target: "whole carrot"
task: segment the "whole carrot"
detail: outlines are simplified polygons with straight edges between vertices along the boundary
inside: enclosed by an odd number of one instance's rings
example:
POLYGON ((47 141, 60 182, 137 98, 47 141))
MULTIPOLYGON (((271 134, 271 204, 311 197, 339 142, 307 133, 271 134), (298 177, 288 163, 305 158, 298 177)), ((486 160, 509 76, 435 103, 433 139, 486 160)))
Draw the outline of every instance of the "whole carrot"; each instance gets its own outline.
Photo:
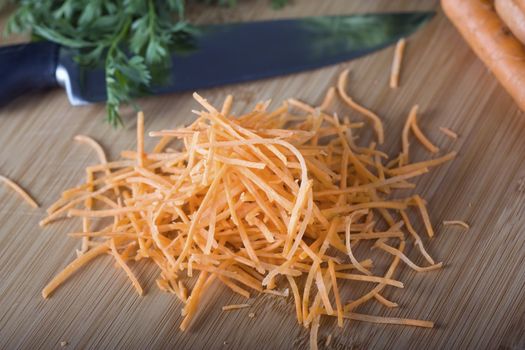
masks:
POLYGON ((525 0, 496 0, 494 1, 496 11, 500 17, 508 27, 515 36, 523 43, 525 43, 525 0))
POLYGON ((493 73, 499 81, 514 99, 521 109, 525 111, 525 47, 515 36, 508 32, 503 21, 497 14, 491 1, 479 0, 440 0, 445 13, 457 28, 467 42, 479 57, 493 73))

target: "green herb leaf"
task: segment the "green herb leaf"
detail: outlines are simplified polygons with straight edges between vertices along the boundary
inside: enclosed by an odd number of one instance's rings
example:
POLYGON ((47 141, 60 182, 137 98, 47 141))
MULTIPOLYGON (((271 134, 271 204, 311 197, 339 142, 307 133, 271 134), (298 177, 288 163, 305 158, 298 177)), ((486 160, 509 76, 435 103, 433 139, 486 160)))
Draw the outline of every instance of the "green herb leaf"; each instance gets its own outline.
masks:
MULTIPOLYGON (((31 32, 33 37, 48 40, 78 51, 76 61, 83 65, 103 67, 105 74, 107 97, 107 121, 114 126, 122 125, 119 109, 122 104, 133 103, 132 99, 148 91, 153 80, 157 83, 170 76, 164 72, 171 67, 170 51, 184 52, 191 49, 188 38, 198 32, 184 20, 186 0, 17 0, 18 8, 8 21, 4 34, 31 32)), ((205 2, 232 6, 236 4, 236 0, 205 0, 205 2)), ((272 7, 282 7, 288 0, 272 0, 272 7)))

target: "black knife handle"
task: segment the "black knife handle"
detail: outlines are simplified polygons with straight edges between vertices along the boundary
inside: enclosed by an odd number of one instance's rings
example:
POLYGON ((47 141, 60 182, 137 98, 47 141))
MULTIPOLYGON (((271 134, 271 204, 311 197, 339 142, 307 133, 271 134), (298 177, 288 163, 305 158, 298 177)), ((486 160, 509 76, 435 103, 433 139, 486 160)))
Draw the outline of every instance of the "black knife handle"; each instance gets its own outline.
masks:
POLYGON ((18 45, 0 47, 0 106, 5 105, 21 95, 25 94, 29 92, 53 87, 58 85, 55 75, 58 62, 59 45, 48 42, 38 42, 18 45))

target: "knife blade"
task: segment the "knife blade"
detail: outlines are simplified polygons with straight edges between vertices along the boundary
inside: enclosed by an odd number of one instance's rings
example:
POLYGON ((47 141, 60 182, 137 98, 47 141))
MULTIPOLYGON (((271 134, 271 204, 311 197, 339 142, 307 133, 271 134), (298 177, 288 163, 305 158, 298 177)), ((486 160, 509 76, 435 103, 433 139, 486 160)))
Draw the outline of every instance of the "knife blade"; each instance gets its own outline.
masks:
MULTIPOLYGON (((294 73, 354 59, 381 49, 414 32, 433 16, 434 12, 406 12, 401 13, 359 14, 340 16, 324 16, 294 19, 265 21, 202 26, 190 42, 191 50, 183 52, 173 52, 169 74, 162 84, 153 85, 148 93, 153 95, 200 89, 294 73)), ((36 90, 60 86, 64 88, 72 105, 80 105, 106 101, 105 72, 99 68, 86 68, 75 61, 75 51, 46 42, 0 47, 0 71, 4 72, 3 83, 0 87, 0 105, 8 103, 18 96, 36 90)))

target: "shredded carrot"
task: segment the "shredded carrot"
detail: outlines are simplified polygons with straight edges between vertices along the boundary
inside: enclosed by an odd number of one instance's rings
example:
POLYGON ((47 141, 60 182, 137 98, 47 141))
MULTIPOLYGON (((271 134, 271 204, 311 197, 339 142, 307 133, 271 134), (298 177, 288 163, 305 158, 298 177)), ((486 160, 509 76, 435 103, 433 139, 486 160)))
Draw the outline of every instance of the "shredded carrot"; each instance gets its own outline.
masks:
POLYGON ((224 102, 221 110, 221 114, 225 117, 228 117, 230 114, 233 102, 233 96, 228 94, 224 102))
POLYGON ((382 123, 380 119, 376 114, 356 103, 346 92, 346 87, 349 73, 349 69, 346 69, 340 74, 337 86, 337 90, 339 94, 345 103, 351 108, 362 114, 371 120, 377 135, 379 145, 384 143, 384 134, 383 127, 382 123))
POLYGON ((447 226, 450 225, 455 225, 460 226, 468 230, 470 227, 466 222, 459 220, 445 220, 444 222, 443 220, 443 225, 447 226))
POLYGON ((429 271, 441 268, 442 267, 442 263, 435 264, 427 267, 422 267, 418 266, 411 261, 408 257, 398 250, 380 241, 379 240, 376 244, 379 248, 393 255, 397 256, 403 261, 410 267, 416 271, 418 272, 422 272, 429 271))
POLYGON ((397 43, 395 47, 395 51, 393 60, 392 64, 390 80, 390 88, 397 88, 399 85, 399 79, 401 64, 403 57, 404 50, 406 45, 406 41, 405 38, 401 38, 397 43))
POLYGON ((327 288, 323 279, 323 276, 320 270, 317 270, 315 280, 318 291, 319 294, 324 306, 328 313, 328 314, 333 315, 334 313, 329 297, 327 288))
POLYGON ((419 249, 421 253, 430 264, 433 265, 435 264, 434 260, 427 252, 423 245, 422 240, 413 227, 405 211, 400 211, 400 214, 402 218, 406 228, 409 233, 410 234, 411 234, 415 241, 415 244, 419 249))
POLYGON ((319 107, 320 110, 322 111, 326 111, 329 107, 334 99, 335 95, 336 92, 334 87, 330 87, 327 91, 327 92, 324 99, 319 107))
POLYGON ((428 328, 434 328, 434 323, 430 321, 410 319, 389 317, 374 316, 355 313, 345 313, 345 318, 357 321, 376 323, 402 325, 419 327, 428 328))
POLYGON ((302 301, 303 301, 302 308, 303 322, 305 321, 308 316, 308 306, 310 302, 309 297, 310 299, 310 293, 315 275, 319 267, 318 263, 314 263, 310 268, 309 272, 308 273, 305 285, 304 290, 302 301))
POLYGON ((332 334, 329 334, 326 339, 325 343, 325 347, 329 347, 331 343, 332 338, 332 334))
POLYGON ((338 278, 357 281, 377 283, 382 283, 393 286, 399 288, 404 288, 404 284, 402 282, 388 278, 377 276, 373 276, 353 274, 337 272, 336 275, 338 278))
POLYGON ((4 176, 0 175, 0 181, 5 183, 5 184, 11 188, 21 196, 30 206, 34 208, 38 208, 39 206, 35 200, 23 189, 13 181, 8 178, 4 176))
POLYGON ((72 209, 67 212, 69 217, 75 216, 86 217, 109 217, 126 213, 133 212, 138 212, 144 209, 137 207, 127 207, 123 208, 112 209, 100 210, 86 210, 72 209))
POLYGON ((285 298, 289 296, 289 289, 285 289, 284 291, 278 291, 270 289, 267 289, 263 290, 263 293, 268 294, 275 295, 273 296, 283 297, 285 298))
POLYGON ((354 256, 352 252, 351 245, 351 228, 352 220, 355 214, 359 212, 355 211, 348 217, 346 229, 345 233, 346 239, 346 249, 352 263, 356 268, 358 270, 366 275, 372 275, 372 273, 361 265, 358 261, 354 256))
POLYGON ((137 162, 139 167, 143 167, 144 165, 144 115, 142 111, 140 111, 137 115, 137 162))
POLYGON ((339 327, 343 327, 343 309, 340 296, 339 291, 337 284, 337 278, 335 269, 335 265, 333 260, 329 260, 328 262, 328 266, 329 270, 335 298, 338 318, 338 325, 339 327))
MULTIPOLYGON (((311 347, 317 348, 320 319, 328 314, 337 318, 338 327, 342 327, 344 319, 432 327, 432 322, 355 314, 356 307, 373 300, 390 309, 398 306, 385 295, 386 286, 404 288, 404 283, 394 277, 394 273, 401 260, 418 272, 439 268, 424 248, 423 241, 410 222, 406 210, 413 206, 418 208, 429 236, 434 234, 425 202, 417 194, 401 199, 395 190, 416 186, 407 181, 429 172, 429 168, 455 158, 455 151, 442 157, 411 164, 409 160, 409 131, 414 132, 425 148, 429 146, 415 122, 417 107, 413 108, 403 131, 401 155, 393 162, 377 145, 384 142, 384 128, 377 115, 354 102, 345 91, 348 77, 347 69, 340 76, 336 87, 330 88, 319 108, 295 99, 289 99, 272 111, 269 101, 261 102, 246 114, 236 117, 233 112, 233 96, 227 96, 221 108, 217 108, 195 92, 194 97, 200 106, 193 123, 171 130, 152 131, 148 135, 160 138, 150 152, 144 148, 144 115, 137 115, 137 145, 135 150, 121 151, 121 160, 108 162, 99 146, 100 163, 86 168, 86 183, 65 191, 49 209, 40 224, 45 225, 63 216, 75 217, 82 221, 82 231, 69 234, 83 240, 82 253, 45 287, 42 293, 46 298, 70 276, 101 253, 112 255, 139 293, 144 293, 139 281, 128 266, 130 261, 147 260, 158 268, 157 286, 162 290, 174 294, 183 304, 181 330, 186 330, 199 315, 205 295, 214 289, 212 283, 219 282, 241 296, 268 294, 285 298, 292 294, 298 323, 310 329, 311 347), (372 122, 378 140, 367 145, 357 145, 359 138, 352 133, 365 124, 325 113, 338 96, 347 107, 362 114, 372 122), (431 266, 422 267, 413 263, 404 251, 406 239, 410 237, 431 266), (370 287, 368 292, 345 305, 343 301, 346 286, 370 287), (373 264, 376 255, 386 257, 391 261, 387 271, 373 264)), ((249 307, 248 303, 222 306, 225 311, 249 307)))
POLYGON ((299 292, 298 287, 293 277, 292 277, 288 275, 286 277, 291 287, 295 302, 296 312, 296 316, 299 323, 300 324, 303 322, 302 311, 301 297, 299 292))
POLYGON ((434 235, 434 230, 432 226, 428 212, 426 208, 425 204, 422 199, 419 195, 417 195, 413 197, 416 205, 419 209, 422 218, 429 237, 433 237, 434 235))
MULTIPOLYGON (((89 248, 89 244, 90 236, 83 236, 81 245, 80 254, 85 253, 89 248)), ((85 217, 82 220, 82 224, 83 232, 89 232, 91 227, 89 218, 85 217)), ((94 177, 92 171, 87 170, 86 182, 89 184, 93 183, 94 177)), ((93 205, 93 198, 87 198, 84 204, 87 209, 92 209, 93 205)), ((94 189, 94 186, 90 185, 88 189, 91 193, 94 189)), ((104 159, 107 164, 107 159, 106 161, 104 157, 104 159)))
POLYGON ((114 257, 119 266, 125 271, 139 295, 143 295, 143 290, 141 286, 136 277, 127 265, 118 252, 115 245, 114 239, 110 239, 110 246, 112 254, 114 257))
POLYGON ((226 305, 222 307, 222 311, 227 311, 236 310, 246 308, 248 308, 252 306, 249 304, 232 304, 230 305, 226 305))
POLYGON ((413 121, 416 117, 419 106, 415 104, 411 109, 408 116, 402 131, 402 152, 400 156, 399 162, 400 166, 404 165, 409 162, 409 134, 410 128, 413 123, 413 121))
POLYGON ((205 288, 204 286, 209 278, 215 277, 215 275, 210 276, 206 271, 202 271, 200 274, 193 291, 186 304, 182 311, 182 316, 185 316, 179 328, 183 331, 188 327, 194 316, 197 311, 197 306, 202 293, 205 288))
POLYGON ((92 249, 86 253, 78 257, 72 262, 50 281, 42 291, 42 296, 46 298, 59 286, 75 272, 88 262, 98 256, 105 253, 109 250, 109 246, 106 244, 102 244, 92 249))
POLYGON ((431 153, 435 153, 439 152, 439 148, 433 144, 431 142, 423 133, 420 129, 417 123, 417 116, 414 116, 414 117, 411 124, 411 128, 414 134, 424 147, 428 149, 431 153))
POLYGON ((318 315, 314 317, 311 328, 310 337, 310 350, 317 350, 318 348, 318 332, 320 324, 320 315, 318 315))
POLYGON ((398 307, 398 304, 390 301, 385 298, 378 292, 374 294, 375 299, 387 307, 392 308, 398 307))
POLYGON ((74 138, 75 141, 89 145, 96 152, 98 157, 101 164, 107 164, 107 160, 106 155, 101 145, 91 137, 84 135, 76 135, 74 138))
POLYGON ((457 139, 459 137, 457 133, 448 128, 444 127, 439 127, 439 130, 447 136, 453 139, 457 139))

